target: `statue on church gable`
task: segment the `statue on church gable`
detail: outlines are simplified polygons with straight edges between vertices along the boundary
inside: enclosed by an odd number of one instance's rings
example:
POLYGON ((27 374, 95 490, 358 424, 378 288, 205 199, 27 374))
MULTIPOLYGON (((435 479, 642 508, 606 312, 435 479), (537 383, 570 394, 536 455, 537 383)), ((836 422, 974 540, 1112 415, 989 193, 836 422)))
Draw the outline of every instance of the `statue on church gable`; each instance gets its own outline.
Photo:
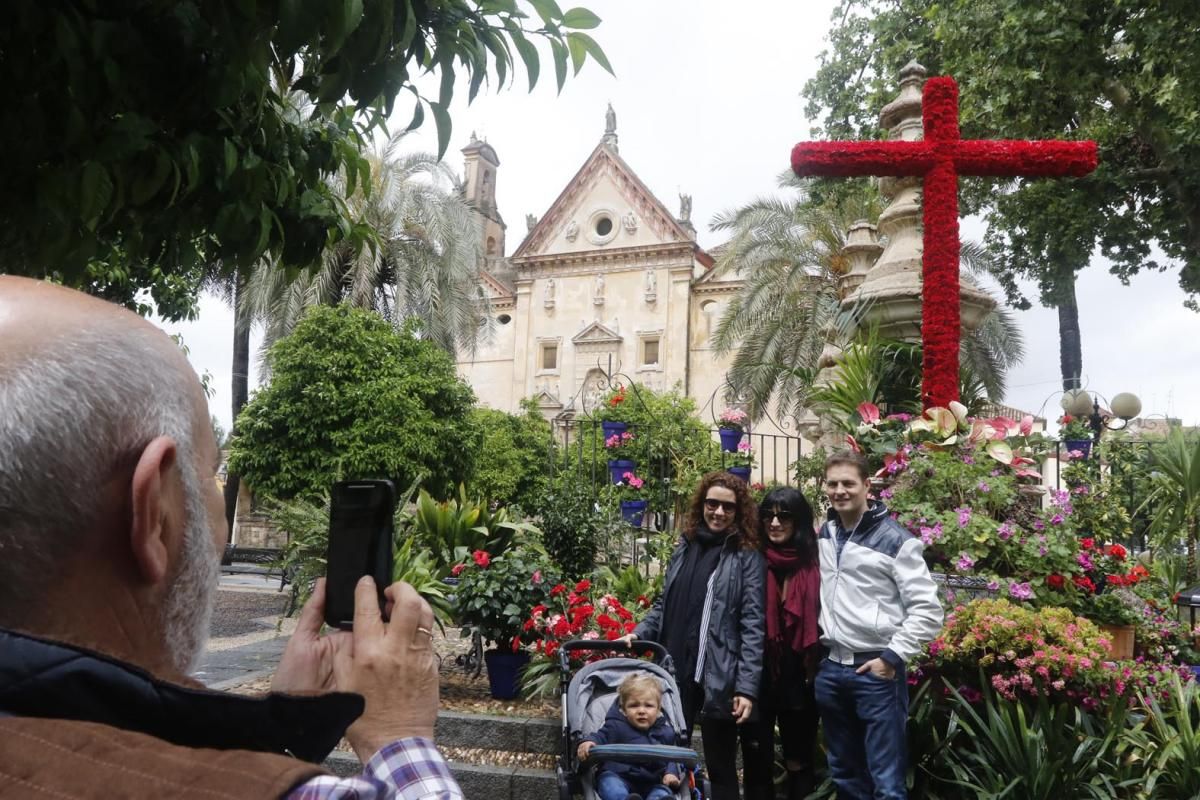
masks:
POLYGON ((547 280, 544 289, 544 308, 551 308, 555 306, 556 292, 556 284, 555 279, 551 278, 547 280))
POLYGON ((680 205, 680 214, 679 218, 681 222, 690 223, 690 219, 692 211, 692 196, 689 194, 679 193, 680 205))
POLYGON ((537 224, 538 223, 538 219, 537 215, 531 214, 526 214, 525 219, 526 220, 527 232, 532 231, 537 224))
POLYGON ((605 291, 605 280, 603 274, 597 273, 595 277, 593 295, 593 303, 596 305, 603 305, 605 301, 604 293, 605 291))
POLYGON ((638 227, 638 220, 634 213, 630 211, 622 217, 622 222, 626 232, 632 234, 636 232, 638 227))
POLYGON ((569 241, 574 242, 579 234, 579 225, 575 220, 571 220, 565 230, 565 238, 569 241))
POLYGON ((611 103, 609 103, 606 110, 605 119, 606 123, 605 130, 606 134, 616 134, 616 115, 611 103))

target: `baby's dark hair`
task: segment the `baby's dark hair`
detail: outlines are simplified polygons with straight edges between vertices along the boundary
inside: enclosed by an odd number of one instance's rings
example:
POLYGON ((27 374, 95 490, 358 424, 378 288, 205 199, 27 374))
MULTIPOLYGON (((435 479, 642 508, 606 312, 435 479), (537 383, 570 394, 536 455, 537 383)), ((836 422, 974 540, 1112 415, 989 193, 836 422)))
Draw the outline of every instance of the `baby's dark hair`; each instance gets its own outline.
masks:
POLYGON ((661 706, 662 689, 658 680, 648 673, 644 672, 636 672, 626 677, 619 686, 618 691, 619 707, 624 709, 631 697, 646 694, 653 694, 661 706))

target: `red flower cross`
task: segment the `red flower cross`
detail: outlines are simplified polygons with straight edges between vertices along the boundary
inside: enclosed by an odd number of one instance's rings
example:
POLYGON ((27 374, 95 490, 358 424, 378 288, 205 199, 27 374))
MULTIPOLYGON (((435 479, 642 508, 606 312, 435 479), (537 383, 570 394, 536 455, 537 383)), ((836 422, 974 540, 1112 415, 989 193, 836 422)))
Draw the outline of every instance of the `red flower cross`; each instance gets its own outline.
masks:
POLYGON ((958 353, 960 333, 959 290, 959 256, 957 179, 959 175, 994 176, 1082 177, 1095 169, 1098 160, 1096 142, 985 140, 961 140, 958 125, 958 87, 952 77, 933 77, 925 83, 923 93, 924 141, 801 142, 792 149, 791 163, 796 175, 841 177, 874 175, 919 176, 924 178, 922 339, 923 349, 922 401, 925 407, 944 406, 958 398, 958 353))

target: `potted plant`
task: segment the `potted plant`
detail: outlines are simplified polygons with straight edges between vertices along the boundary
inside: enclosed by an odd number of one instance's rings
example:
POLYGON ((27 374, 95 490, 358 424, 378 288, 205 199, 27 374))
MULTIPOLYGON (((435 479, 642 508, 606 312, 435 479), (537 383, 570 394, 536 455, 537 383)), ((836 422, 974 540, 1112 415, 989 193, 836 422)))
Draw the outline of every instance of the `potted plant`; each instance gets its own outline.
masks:
POLYGON ((518 695, 518 675, 529 659, 529 653, 522 648, 520 639, 523 624, 530 608, 549 599, 549 589, 554 585, 553 568, 544 554, 530 546, 514 547, 497 558, 490 558, 484 550, 476 550, 469 559, 454 568, 454 574, 459 580, 455 593, 455 615, 461 624, 476 628, 484 639, 494 645, 485 655, 491 694, 498 699, 511 699, 518 695))
POLYGON ((1077 452, 1081 454, 1079 457, 1085 458, 1089 457, 1093 441, 1091 428, 1084 418, 1068 414, 1064 414, 1058 421, 1060 426, 1059 437, 1063 442, 1068 453, 1072 455, 1077 452))
POLYGON ((636 460, 630 458, 622 457, 622 449, 631 445, 634 440, 634 434, 628 431, 624 431, 605 437, 604 445, 609 456, 607 464, 610 472, 612 484, 621 484, 624 473, 631 473, 635 471, 637 466, 636 460))
POLYGON ((739 409, 728 408, 719 416, 719 432, 722 450, 726 452, 735 452, 749 423, 749 418, 747 413, 739 409))
POLYGON ((624 385, 619 385, 606 396, 598 411, 605 441, 609 440, 612 436, 621 434, 627 431, 628 427, 627 423, 619 419, 620 407, 628 400, 624 385))
POLYGON ((636 526, 641 526, 644 520, 648 504, 644 494, 645 481, 631 472, 625 472, 622 477, 618 492, 622 517, 630 524, 636 526))
POLYGON ((730 454, 726 471, 749 484, 751 471, 754 464, 754 457, 752 448, 749 442, 742 441, 738 445, 736 451, 730 454))

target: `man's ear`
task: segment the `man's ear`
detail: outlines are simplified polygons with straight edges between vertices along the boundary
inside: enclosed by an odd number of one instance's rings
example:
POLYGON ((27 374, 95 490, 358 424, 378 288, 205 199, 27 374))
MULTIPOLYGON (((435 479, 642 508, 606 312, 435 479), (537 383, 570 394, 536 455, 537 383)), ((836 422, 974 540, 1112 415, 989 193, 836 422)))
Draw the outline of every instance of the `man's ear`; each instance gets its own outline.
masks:
POLYGON ((178 453, 176 444, 172 438, 160 436, 151 441, 142 452, 134 471, 131 484, 132 511, 129 531, 131 551, 142 579, 148 584, 156 584, 165 580, 169 567, 171 547, 171 513, 172 499, 175 493, 171 474, 175 466, 178 453))

